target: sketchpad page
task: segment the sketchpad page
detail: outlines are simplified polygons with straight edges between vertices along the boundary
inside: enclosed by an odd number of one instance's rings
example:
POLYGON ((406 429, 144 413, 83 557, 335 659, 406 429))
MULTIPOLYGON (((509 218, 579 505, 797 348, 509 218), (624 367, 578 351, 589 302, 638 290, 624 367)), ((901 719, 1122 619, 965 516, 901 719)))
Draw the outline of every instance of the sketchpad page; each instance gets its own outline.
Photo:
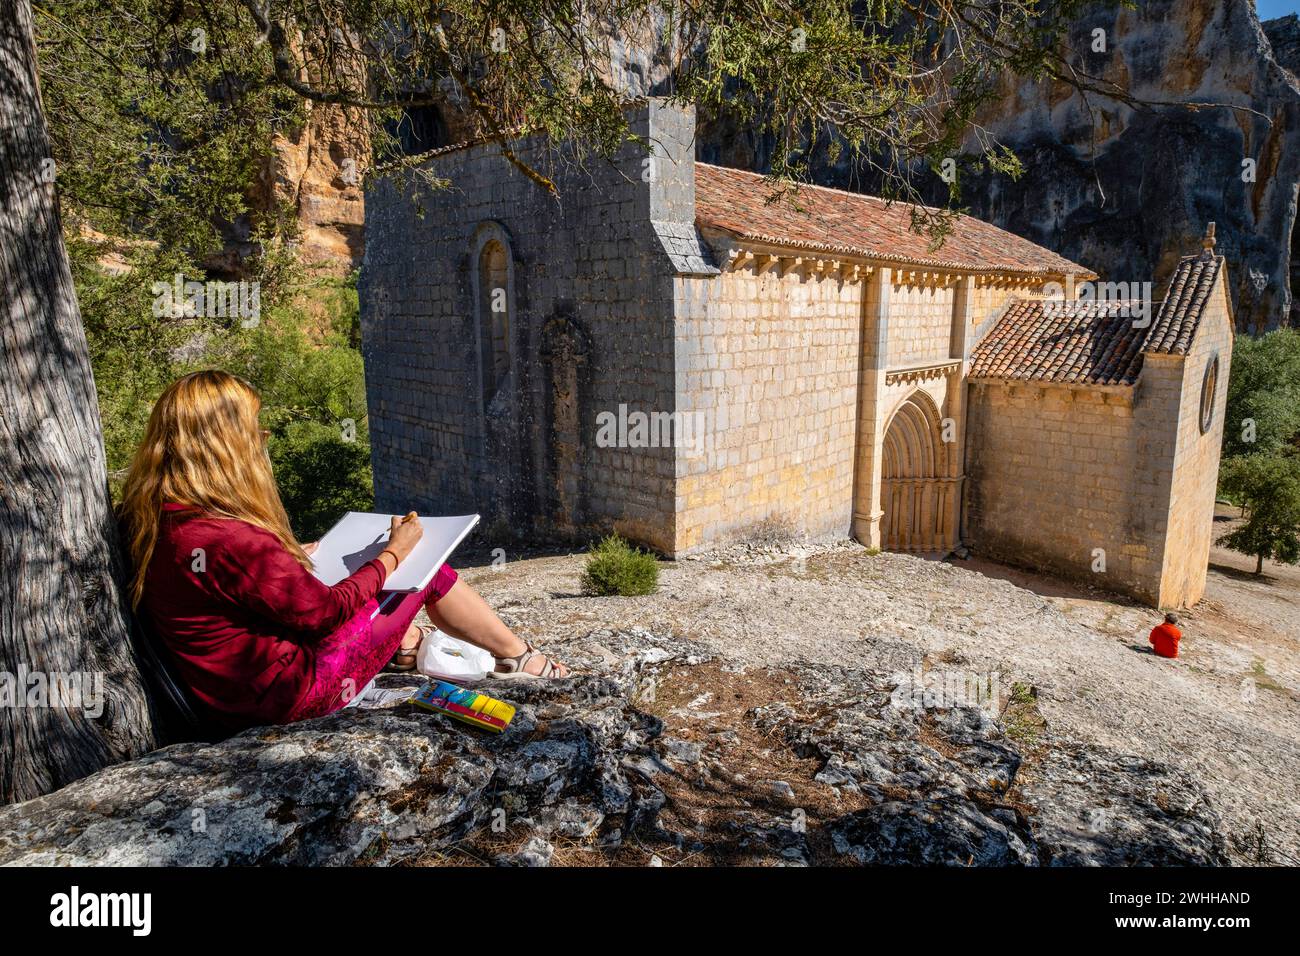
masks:
MULTIPOLYGON (((349 511, 322 539, 312 557, 315 576, 327 585, 333 585, 354 573, 367 562, 377 557, 387 545, 392 515, 349 511)), ((412 592, 423 588, 478 521, 478 515, 419 517, 424 530, 423 536, 411 553, 385 582, 384 590, 412 592)))

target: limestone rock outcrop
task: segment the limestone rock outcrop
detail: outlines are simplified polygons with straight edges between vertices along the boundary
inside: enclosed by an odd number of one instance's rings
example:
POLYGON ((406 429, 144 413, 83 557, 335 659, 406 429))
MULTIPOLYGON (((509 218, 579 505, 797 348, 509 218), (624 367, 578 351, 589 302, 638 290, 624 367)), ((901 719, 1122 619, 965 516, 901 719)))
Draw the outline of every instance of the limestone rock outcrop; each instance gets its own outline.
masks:
POLYGON ((520 707, 505 735, 490 736, 401 704, 385 709, 355 709, 289 726, 254 730, 216 744, 181 744, 99 772, 48 796, 0 809, 0 864, 174 865, 463 863, 474 858, 499 865, 538 866, 567 862, 840 863, 994 865, 1097 864, 1216 864, 1224 861, 1219 819, 1196 781, 1179 771, 1075 744, 1052 742, 1024 781, 1023 756, 991 716, 978 709, 898 706, 897 682, 878 672, 802 664, 766 678, 768 703, 747 709, 734 725, 701 700, 679 701, 673 694, 701 678, 722 697, 744 671, 683 640, 634 631, 598 632, 565 650, 589 675, 560 682, 515 683, 491 690, 520 707))
POLYGON ((1258 332, 1287 323, 1294 307, 1290 288, 1291 242, 1300 172, 1300 84, 1278 63, 1250 0, 1149 0, 1133 8, 1098 6, 1074 22, 1068 40, 1073 60, 1089 72, 1120 85, 1150 106, 1136 109, 1095 97, 1085 99, 1062 84, 1008 82, 1002 99, 977 119, 1021 157, 1026 173, 1017 183, 993 175, 964 182, 963 194, 975 214, 1043 244, 1118 281, 1167 280, 1180 256, 1196 252, 1207 221, 1217 222, 1218 250, 1228 259, 1238 329, 1258 332), (1096 41, 1104 39, 1104 52, 1092 52, 1096 41))
MULTIPOLYGON (((1271 44, 1274 56, 1280 66, 1290 74, 1300 85, 1300 16, 1292 14, 1267 21, 1262 24, 1265 33, 1271 44)), ((1295 292, 1300 292, 1300 240, 1300 215, 1291 234, 1291 253, 1290 266, 1292 297, 1292 325, 1300 325, 1295 316, 1300 309, 1295 292)))
POLYGON ((1274 57, 1280 66, 1295 75, 1300 75, 1300 16, 1290 14, 1279 18, 1263 21, 1262 27, 1271 45, 1274 57))
POLYGON ((298 128, 276 138, 265 178, 265 202, 272 207, 283 205, 296 220, 298 248, 305 264, 327 275, 345 275, 360 262, 364 241, 364 175, 370 163, 370 138, 360 115, 333 105, 308 103, 306 121, 298 128))

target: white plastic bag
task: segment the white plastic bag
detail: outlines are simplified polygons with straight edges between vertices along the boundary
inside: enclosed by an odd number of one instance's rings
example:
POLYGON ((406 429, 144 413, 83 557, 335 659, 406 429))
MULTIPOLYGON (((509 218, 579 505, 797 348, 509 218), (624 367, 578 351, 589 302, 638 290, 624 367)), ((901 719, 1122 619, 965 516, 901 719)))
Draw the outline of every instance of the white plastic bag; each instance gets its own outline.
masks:
POLYGON ((417 652, 416 668, 421 674, 446 680, 452 683, 463 683, 481 680, 495 667, 495 660, 490 652, 450 636, 439 630, 435 630, 426 634, 417 652))

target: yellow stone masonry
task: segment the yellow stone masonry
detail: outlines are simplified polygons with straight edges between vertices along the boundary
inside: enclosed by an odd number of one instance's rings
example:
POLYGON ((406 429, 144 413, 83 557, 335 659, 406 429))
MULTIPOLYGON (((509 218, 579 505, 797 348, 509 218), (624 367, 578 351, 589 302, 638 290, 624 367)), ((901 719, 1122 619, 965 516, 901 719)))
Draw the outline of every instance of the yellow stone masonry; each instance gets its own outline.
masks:
POLYGON ((752 533, 760 527, 811 538, 851 534, 867 545, 945 554, 964 543, 981 553, 1013 563, 1048 569, 1163 605, 1194 604, 1204 587, 1231 342, 1231 318, 1222 280, 1189 355, 1149 355, 1136 387, 967 381, 970 353, 1015 297, 1042 297, 1043 279, 903 271, 884 263, 829 261, 756 245, 731 256, 731 265, 716 276, 681 276, 675 280, 677 411, 701 416, 705 428, 699 448, 677 448, 674 554, 684 554, 752 533), (1205 364, 1217 355, 1220 365, 1213 426, 1203 435, 1198 421, 1205 364))

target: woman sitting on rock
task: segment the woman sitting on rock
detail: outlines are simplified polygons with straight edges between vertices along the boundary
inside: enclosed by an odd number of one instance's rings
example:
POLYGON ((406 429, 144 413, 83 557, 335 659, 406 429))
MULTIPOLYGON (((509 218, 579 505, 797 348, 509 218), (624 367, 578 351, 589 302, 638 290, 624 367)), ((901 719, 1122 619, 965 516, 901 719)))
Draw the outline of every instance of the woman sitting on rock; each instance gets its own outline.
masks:
POLYGON ((423 532, 414 514, 392 520, 390 541, 383 553, 334 586, 325 586, 310 573, 312 545, 301 545, 293 535, 271 471, 264 432, 259 425, 260 398, 249 383, 222 371, 202 371, 183 377, 167 388, 153 408, 143 441, 131 464, 119 513, 133 566, 130 597, 174 656, 182 679, 220 722, 236 728, 310 718, 336 711, 357 695, 386 664, 412 669, 422 630, 412 623, 422 606, 441 631, 489 650, 497 660, 497 676, 564 677, 568 671, 515 636, 470 586, 445 564, 424 591, 392 601, 376 615, 383 582, 411 552, 423 532))

